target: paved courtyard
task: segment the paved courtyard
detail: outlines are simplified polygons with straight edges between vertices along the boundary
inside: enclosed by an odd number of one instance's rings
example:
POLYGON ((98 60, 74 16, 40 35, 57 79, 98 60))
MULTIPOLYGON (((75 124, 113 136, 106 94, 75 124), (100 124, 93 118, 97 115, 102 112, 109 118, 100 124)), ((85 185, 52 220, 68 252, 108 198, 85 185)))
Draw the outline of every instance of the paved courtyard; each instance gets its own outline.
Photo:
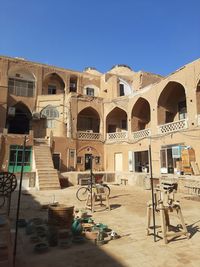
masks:
MULTIPOLYGON (((111 195, 110 197, 111 211, 105 210, 97 211, 92 214, 96 222, 100 222, 105 224, 119 234, 121 238, 113 240, 102 246, 98 246, 93 243, 88 241, 83 244, 73 244, 71 247, 64 249, 57 247, 53 247, 47 252, 43 254, 36 254, 33 250, 33 245, 30 241, 28 236, 24 233, 24 229, 20 229, 19 235, 16 267, 60 267, 65 266, 72 267, 98 267, 102 266, 123 267, 183 267, 181 266, 190 267, 200 267, 200 202, 185 198, 185 195, 178 193, 176 198, 180 200, 183 214, 190 236, 189 240, 182 237, 164 244, 163 240, 157 238, 157 242, 154 242, 153 236, 146 236, 145 225, 146 227, 146 204, 151 196, 151 192, 138 187, 117 185, 111 185, 111 195)), ((78 208, 83 208, 84 204, 76 199, 75 195, 78 185, 61 190, 51 191, 30 192, 29 194, 22 194, 20 217, 28 219, 35 217, 47 218, 47 210, 41 209, 41 205, 45 205, 56 201, 63 204, 72 205, 78 208)), ((14 219, 15 209, 15 200, 16 196, 13 197, 11 213, 14 219)), ((156 218, 156 223, 160 224, 158 214, 156 218)), ((172 215, 172 221, 176 222, 173 212, 172 215)))

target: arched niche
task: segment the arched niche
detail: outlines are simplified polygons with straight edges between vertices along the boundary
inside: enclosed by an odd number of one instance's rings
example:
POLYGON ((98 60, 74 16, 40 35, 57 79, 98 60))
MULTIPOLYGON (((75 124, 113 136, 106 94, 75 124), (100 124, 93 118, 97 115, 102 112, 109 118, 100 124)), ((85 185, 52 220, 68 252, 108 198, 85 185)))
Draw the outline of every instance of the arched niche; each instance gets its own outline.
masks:
POLYGON ((158 123, 158 125, 160 125, 183 119, 185 119, 187 115, 187 111, 186 98, 185 89, 179 82, 170 81, 164 88, 160 94, 157 105, 158 123))
POLYGON ((127 113, 122 109, 118 107, 116 107, 107 115, 106 120, 106 132, 109 133, 125 131, 127 131, 127 113))
POLYGON ((29 109, 24 103, 20 102, 18 102, 18 103, 11 107, 13 111, 11 116, 8 111, 7 123, 8 133, 21 134, 29 134, 30 127, 30 123, 32 119, 32 115, 29 109))
POLYGON ((77 131, 86 131, 90 132, 99 133, 100 129, 100 117, 97 111, 91 107, 88 107, 79 112, 77 119, 77 131))
POLYGON ((25 69, 17 68, 13 68, 15 69, 10 69, 8 72, 8 89, 9 93, 18 96, 29 97, 33 97, 35 94, 35 86, 36 80, 34 75, 29 70, 25 69))
POLYGON ((150 127, 150 106, 149 102, 145 99, 141 97, 136 101, 136 102, 133 107, 131 117, 131 128, 132 132, 137 131, 139 131, 150 127))
POLYGON ((43 81, 43 87, 42 94, 47 95, 63 94, 64 92, 65 84, 62 78, 56 73, 51 73, 46 76, 43 81))

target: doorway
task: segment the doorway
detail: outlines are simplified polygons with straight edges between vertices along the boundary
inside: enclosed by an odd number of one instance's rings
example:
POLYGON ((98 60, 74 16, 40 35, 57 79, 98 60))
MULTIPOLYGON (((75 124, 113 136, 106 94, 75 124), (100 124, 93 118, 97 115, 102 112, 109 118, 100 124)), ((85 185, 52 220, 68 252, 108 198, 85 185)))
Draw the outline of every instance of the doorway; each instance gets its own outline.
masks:
POLYGON ((115 171, 122 171, 123 169, 123 158, 122 153, 115 153, 115 171))
POLYGON ((8 133, 21 134, 29 134, 30 126, 30 122, 32 118, 32 115, 27 106, 22 103, 18 103, 13 107, 15 111, 13 116, 8 116, 7 121, 8 133))
POLYGON ((59 172, 60 168, 60 153, 53 153, 52 157, 53 161, 54 168, 58 170, 59 172))
MULTIPOLYGON (((10 151, 9 162, 8 171, 12 173, 19 172, 21 172, 22 162, 23 146, 13 145, 10 146, 10 151)), ((32 148, 30 147, 26 147, 25 150, 24 167, 24 172, 29 172, 31 171, 32 157, 32 148)))
POLYGON ((85 154, 85 170, 87 170, 91 169, 91 158, 92 154, 85 154))

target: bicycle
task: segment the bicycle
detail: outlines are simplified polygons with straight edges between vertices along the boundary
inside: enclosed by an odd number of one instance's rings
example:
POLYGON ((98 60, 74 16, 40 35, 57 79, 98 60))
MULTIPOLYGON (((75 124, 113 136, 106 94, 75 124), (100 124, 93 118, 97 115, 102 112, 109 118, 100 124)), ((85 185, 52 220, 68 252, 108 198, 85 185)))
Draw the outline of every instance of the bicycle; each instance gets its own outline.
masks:
MULTIPOLYGON (((86 201, 88 194, 89 193, 91 192, 91 182, 89 178, 88 183, 88 185, 86 186, 82 186, 77 190, 76 194, 76 198, 80 201, 86 201)), ((102 178, 101 180, 97 179, 94 175, 92 175, 93 177, 93 181, 92 185, 93 189, 98 188, 98 186, 102 186, 104 189, 104 193, 105 191, 108 195, 109 197, 111 189, 110 188, 107 184, 103 183, 102 178)))

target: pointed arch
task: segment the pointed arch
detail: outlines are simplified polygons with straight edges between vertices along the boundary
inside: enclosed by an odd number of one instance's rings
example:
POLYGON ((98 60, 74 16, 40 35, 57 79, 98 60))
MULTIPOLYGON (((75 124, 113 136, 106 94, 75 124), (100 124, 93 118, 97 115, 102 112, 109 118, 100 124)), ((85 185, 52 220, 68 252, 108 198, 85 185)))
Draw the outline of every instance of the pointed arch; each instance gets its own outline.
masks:
POLYGON ((8 72, 8 89, 9 93, 18 96, 29 97, 33 97, 35 94, 35 86, 36 80, 34 75, 32 72, 25 68, 11 68, 8 72))
POLYGON ((179 83, 174 81, 170 81, 164 88, 160 94, 157 105, 158 123, 159 125, 172 122, 175 120, 178 120, 186 118, 187 114, 187 110, 186 97, 185 89, 182 84, 179 83))
POLYGON ((100 129, 100 118, 99 114, 95 109, 91 107, 88 107, 83 109, 78 113, 77 120, 77 131, 90 131, 95 133, 99 133, 100 129))
POLYGON ((54 72, 55 73, 50 73, 45 76, 43 82, 43 89, 42 93, 46 95, 49 94, 49 95, 56 94, 60 94, 64 93, 65 84, 63 79, 62 79, 60 75, 54 72))
POLYGON ((151 117, 150 105, 148 101, 145 98, 141 97, 140 97, 133 106, 131 116, 131 128, 133 132, 135 131, 139 131, 150 127, 150 115, 151 117))
POLYGON ((107 114, 106 119, 106 131, 107 133, 116 132, 126 131, 127 129, 127 112, 122 109, 118 107, 115 107, 107 114))
POLYGON ((18 102, 14 105, 11 107, 14 108, 14 114, 11 116, 10 117, 8 113, 7 122, 8 133, 24 134, 28 134, 30 129, 30 122, 32 118, 32 114, 27 105, 20 101, 21 102, 18 102))

